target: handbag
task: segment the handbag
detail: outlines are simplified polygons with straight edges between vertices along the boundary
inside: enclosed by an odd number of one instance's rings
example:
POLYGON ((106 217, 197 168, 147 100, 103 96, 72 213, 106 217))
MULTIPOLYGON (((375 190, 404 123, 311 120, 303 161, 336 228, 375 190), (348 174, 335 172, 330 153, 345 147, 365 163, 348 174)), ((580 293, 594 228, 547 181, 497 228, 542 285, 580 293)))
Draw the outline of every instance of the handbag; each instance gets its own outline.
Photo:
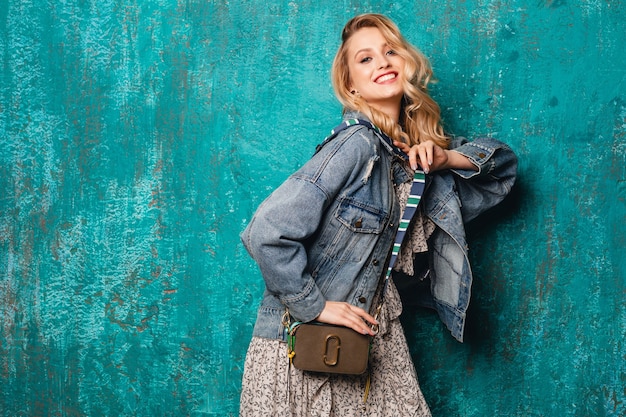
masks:
MULTIPOLYGON (((373 337, 359 333, 347 327, 315 322, 305 323, 297 322, 291 323, 291 319, 288 309, 283 317, 283 323, 287 331, 288 356, 292 365, 296 368, 305 371, 357 375, 364 374, 368 370, 369 354, 373 337)), ((410 221, 416 210, 425 186, 425 173, 419 169, 415 171, 410 194, 401 220, 399 224, 384 280, 379 303, 373 316, 377 318, 382 308, 385 293, 391 274, 392 269, 410 221)), ((409 157, 393 145, 391 139, 376 126, 367 121, 358 119, 349 119, 334 129, 331 133, 318 148, 336 136, 339 131, 356 124, 366 125, 375 131, 385 144, 391 147, 394 152, 405 159, 409 157)))
POLYGON ((337 373, 342 374, 359 375, 366 372, 368 363, 370 347, 372 336, 361 334, 350 328, 316 322, 310 323, 296 323, 291 328, 288 335, 293 366, 298 369, 315 372, 337 373))

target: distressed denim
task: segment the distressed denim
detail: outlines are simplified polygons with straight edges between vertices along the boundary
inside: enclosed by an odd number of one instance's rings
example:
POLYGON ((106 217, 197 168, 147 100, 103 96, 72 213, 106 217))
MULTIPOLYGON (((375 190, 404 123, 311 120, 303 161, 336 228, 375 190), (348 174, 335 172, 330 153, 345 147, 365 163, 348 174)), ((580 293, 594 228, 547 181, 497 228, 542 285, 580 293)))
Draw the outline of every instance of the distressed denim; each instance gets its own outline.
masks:
MULTIPOLYGON (((266 286, 253 334, 258 337, 285 339, 285 334, 281 319, 286 307, 295 319, 305 322, 313 320, 322 312, 326 301, 345 301, 368 311, 396 233, 400 211, 393 184, 412 180, 403 163, 371 129, 361 125, 356 125, 339 133, 281 185, 261 204, 241 236, 244 245, 259 267, 266 286)), ((463 138, 455 138, 450 147, 471 159, 479 171, 447 170, 428 175, 423 201, 425 213, 439 226, 430 241, 430 257, 433 306, 454 337, 461 341, 469 299, 472 276, 467 255, 464 224, 502 200, 510 190, 515 180, 517 160, 514 154, 505 144, 490 138, 482 138, 469 142, 463 138)), ((367 118, 359 113, 347 112, 345 118, 367 118)))

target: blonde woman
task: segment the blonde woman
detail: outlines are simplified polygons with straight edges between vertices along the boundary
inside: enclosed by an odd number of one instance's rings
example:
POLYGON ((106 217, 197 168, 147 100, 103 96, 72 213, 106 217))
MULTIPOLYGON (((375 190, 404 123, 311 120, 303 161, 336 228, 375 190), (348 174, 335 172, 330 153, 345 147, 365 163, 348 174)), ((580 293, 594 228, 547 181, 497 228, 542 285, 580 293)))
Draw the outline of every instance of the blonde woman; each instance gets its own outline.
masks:
POLYGON ((346 24, 331 72, 336 95, 344 107, 343 119, 368 120, 390 137, 393 144, 386 143, 375 130, 362 124, 352 125, 318 147, 314 156, 282 184, 263 202, 242 234, 243 243, 260 268, 266 288, 246 358, 240 408, 240 416, 430 416, 430 410, 420 388, 399 317, 403 307, 393 279, 386 289, 382 312, 376 319, 371 312, 380 294, 380 282, 408 194, 414 169, 421 168, 427 175, 425 193, 413 219, 396 264, 394 275, 421 283, 422 293, 414 295, 422 305, 436 309, 453 336, 461 342, 472 279, 465 242, 464 223, 501 201, 512 187, 516 173, 516 157, 505 144, 486 137, 469 142, 462 138, 448 139, 441 128, 439 109, 426 90, 432 74, 428 60, 404 39, 395 24, 383 15, 369 14, 355 17, 346 24), (349 327, 358 332, 373 336, 368 373, 356 376, 302 371, 289 364, 283 316, 286 310, 299 322, 315 321, 349 327), (408 155, 408 161, 398 156, 398 148, 408 155), (374 337, 373 325, 380 329, 374 337))

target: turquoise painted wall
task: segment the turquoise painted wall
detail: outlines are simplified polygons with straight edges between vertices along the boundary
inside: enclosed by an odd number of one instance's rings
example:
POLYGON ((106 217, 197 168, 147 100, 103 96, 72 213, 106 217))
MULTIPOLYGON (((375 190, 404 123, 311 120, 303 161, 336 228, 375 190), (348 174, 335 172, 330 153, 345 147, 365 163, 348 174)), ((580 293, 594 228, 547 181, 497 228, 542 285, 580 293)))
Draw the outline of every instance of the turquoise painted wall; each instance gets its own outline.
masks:
POLYGON ((439 82, 433 89, 450 131, 465 135, 491 134, 511 145, 520 156, 519 183, 504 204, 470 227, 471 256, 476 277, 465 345, 454 341, 430 312, 408 311, 403 319, 422 386, 435 416, 626 416, 626 109, 626 3, 620 0, 310 1, 222 1, 5 0, 0 5, 0 416, 236 416, 243 361, 263 286, 260 274, 239 243, 238 235, 262 199, 306 159, 341 116, 327 77, 343 23, 354 14, 372 10, 388 14, 431 59, 439 82))

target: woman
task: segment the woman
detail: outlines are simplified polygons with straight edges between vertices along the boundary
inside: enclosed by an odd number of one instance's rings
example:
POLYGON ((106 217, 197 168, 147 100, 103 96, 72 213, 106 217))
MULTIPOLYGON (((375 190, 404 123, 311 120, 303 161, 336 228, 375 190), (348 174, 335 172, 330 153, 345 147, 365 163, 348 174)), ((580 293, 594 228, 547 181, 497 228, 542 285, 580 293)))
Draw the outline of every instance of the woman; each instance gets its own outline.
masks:
POLYGON ((359 124, 344 130, 318 148, 316 154, 263 202, 242 235, 243 243, 260 268, 266 287, 245 364, 240 411, 242 416, 276 415, 373 416, 430 416, 430 412, 421 391, 400 322, 401 301, 393 282, 386 288, 382 313, 375 319, 370 311, 378 296, 377 291, 408 194, 413 172, 419 165, 427 174, 426 190, 397 261, 398 274, 427 284, 426 295, 420 295, 423 304, 435 308, 454 336, 461 341, 471 282, 463 224, 504 199, 515 179, 516 157, 506 145, 487 137, 468 142, 463 139, 449 140, 441 128, 439 108, 426 91, 432 72, 425 57, 404 40, 397 27, 383 15, 369 14, 355 17, 346 24, 332 70, 334 90, 344 107, 344 119, 368 119, 394 140, 394 144, 409 155, 407 163, 371 129, 359 124), (287 356, 286 333, 281 319, 286 310, 299 322, 317 321, 349 327, 364 334, 374 335, 371 325, 379 325, 371 350, 369 377, 303 372, 291 366, 287 356), (369 393, 364 403, 364 391, 369 378, 369 393))

